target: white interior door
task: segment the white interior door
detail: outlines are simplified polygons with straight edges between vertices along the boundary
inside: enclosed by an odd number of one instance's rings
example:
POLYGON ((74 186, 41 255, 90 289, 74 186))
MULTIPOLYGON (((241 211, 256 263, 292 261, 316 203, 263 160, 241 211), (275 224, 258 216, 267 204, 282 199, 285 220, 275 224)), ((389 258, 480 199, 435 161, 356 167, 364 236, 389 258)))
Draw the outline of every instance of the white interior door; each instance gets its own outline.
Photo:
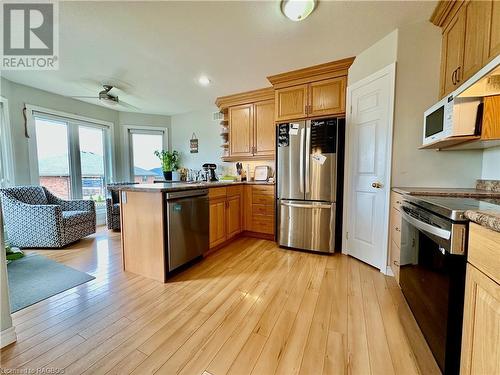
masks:
POLYGON ((348 88, 348 98, 350 110, 347 115, 347 140, 348 154, 347 169, 346 210, 344 214, 344 219, 347 223, 344 249, 350 255, 378 268, 385 273, 387 261, 388 223, 392 138, 393 107, 394 97, 395 63, 356 83, 348 88))

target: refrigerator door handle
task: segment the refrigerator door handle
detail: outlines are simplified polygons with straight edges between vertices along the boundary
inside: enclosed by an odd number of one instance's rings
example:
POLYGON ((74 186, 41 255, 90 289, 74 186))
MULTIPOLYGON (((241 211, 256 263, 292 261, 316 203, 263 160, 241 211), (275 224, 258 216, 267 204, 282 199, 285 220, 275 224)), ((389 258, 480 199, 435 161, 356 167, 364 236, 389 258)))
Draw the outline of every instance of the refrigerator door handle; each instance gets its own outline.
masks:
POLYGON ((305 150, 305 192, 306 194, 310 192, 310 157, 311 149, 310 145, 311 133, 311 123, 307 121, 306 126, 306 134, 305 143, 306 141, 305 150))
POLYGON ((305 204, 297 203, 281 202, 281 205, 289 207, 301 208, 318 209, 331 209, 333 205, 329 204, 305 204))
POLYGON ((299 173, 299 180, 300 178, 299 185, 299 189, 300 193, 304 193, 304 161, 303 163, 304 157, 304 128, 300 128, 300 156, 299 160, 300 164, 299 173))

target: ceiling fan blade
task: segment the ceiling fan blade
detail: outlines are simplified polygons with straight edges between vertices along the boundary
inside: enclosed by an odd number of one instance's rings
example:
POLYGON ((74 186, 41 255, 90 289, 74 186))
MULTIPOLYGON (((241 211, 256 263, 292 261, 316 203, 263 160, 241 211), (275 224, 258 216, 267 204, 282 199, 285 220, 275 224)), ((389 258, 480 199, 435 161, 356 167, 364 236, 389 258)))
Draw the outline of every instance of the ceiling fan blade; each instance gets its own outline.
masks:
POLYGON ((99 97, 93 96, 69 96, 67 97, 74 98, 84 98, 95 99, 99 99, 99 97))
POLYGON ((127 108, 138 110, 139 110, 141 109, 128 103, 124 102, 120 100, 119 103, 119 105, 121 105, 127 108))

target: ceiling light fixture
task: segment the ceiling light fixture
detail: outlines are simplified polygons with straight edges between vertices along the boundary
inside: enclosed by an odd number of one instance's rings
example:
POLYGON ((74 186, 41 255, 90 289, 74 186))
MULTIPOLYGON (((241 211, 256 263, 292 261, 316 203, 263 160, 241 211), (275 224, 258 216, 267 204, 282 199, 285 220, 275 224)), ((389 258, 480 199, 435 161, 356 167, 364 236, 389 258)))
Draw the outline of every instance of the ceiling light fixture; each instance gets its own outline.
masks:
POLYGON ((284 15, 288 18, 293 21, 299 21, 303 20, 309 16, 314 10, 317 4, 317 0, 281 0, 281 10, 284 15))
POLYGON ((208 86, 211 82, 209 78, 205 76, 200 76, 198 80, 198 83, 203 86, 208 86))

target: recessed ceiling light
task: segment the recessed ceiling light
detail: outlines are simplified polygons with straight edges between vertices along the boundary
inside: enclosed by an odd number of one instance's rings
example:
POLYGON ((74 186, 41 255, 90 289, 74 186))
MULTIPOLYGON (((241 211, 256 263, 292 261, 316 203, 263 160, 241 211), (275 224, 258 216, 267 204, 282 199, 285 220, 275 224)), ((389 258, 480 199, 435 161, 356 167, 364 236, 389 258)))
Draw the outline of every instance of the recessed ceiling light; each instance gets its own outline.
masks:
POLYGON ((208 86, 210 83, 211 82, 209 78, 205 76, 200 76, 198 80, 198 83, 203 86, 208 86))
POLYGON ((317 4, 317 0, 281 0, 281 10, 284 15, 288 18, 293 21, 300 21, 308 17, 314 10, 317 4))

